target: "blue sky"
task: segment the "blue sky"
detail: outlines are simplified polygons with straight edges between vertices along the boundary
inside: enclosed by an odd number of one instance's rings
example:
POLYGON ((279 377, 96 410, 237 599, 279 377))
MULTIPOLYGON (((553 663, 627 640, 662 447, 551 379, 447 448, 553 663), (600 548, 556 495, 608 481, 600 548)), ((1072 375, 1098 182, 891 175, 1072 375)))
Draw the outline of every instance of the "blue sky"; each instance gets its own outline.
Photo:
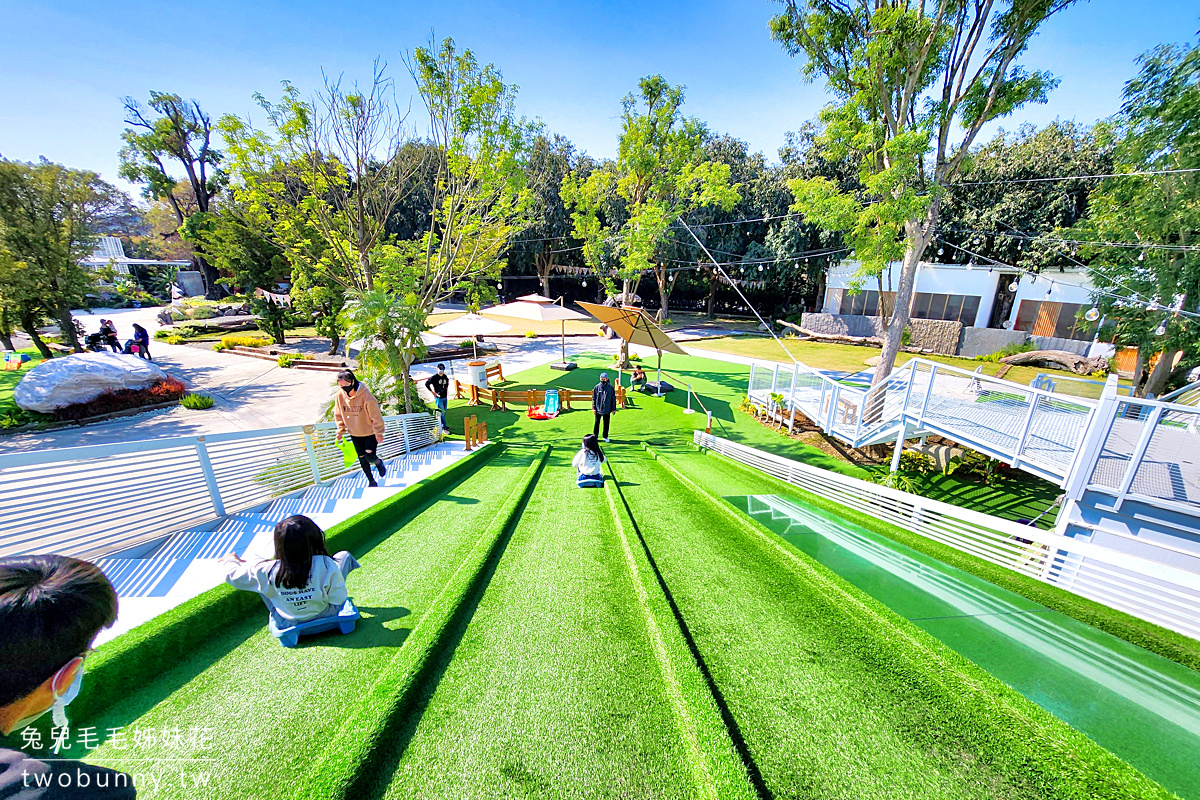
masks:
MULTIPOLYGON (((502 69, 508 82, 520 85, 520 112, 540 119, 596 157, 612 156, 619 127, 620 100, 643 75, 658 73, 687 87, 686 112, 704 119, 713 130, 732 133, 773 158, 787 131, 796 129, 828 100, 823 86, 800 81, 797 63, 769 39, 768 20, 781 7, 766 0, 667 2, 362 2, 324 3, 311 0, 211 0, 207 2, 46 2, 42 0, 0 0, 0 155, 27 160, 43 155, 71 166, 93 169, 115 181, 122 120, 121 98, 129 94, 144 100, 150 90, 172 91, 197 100, 212 114, 254 112, 253 91, 277 97, 280 80, 289 79, 307 92, 319 85, 322 70, 352 79, 366 76, 376 55, 387 59, 402 100, 412 93, 401 55, 435 35, 451 37, 502 69)), ((1063 79, 1047 105, 1028 108, 1000 124, 1012 129, 1025 120, 1041 125, 1058 117, 1087 123, 1109 115, 1118 105, 1122 84, 1135 73, 1134 57, 1160 42, 1193 40, 1200 25, 1200 9, 1193 0, 1093 0, 1069 9, 1045 27, 1023 62, 1063 79)))

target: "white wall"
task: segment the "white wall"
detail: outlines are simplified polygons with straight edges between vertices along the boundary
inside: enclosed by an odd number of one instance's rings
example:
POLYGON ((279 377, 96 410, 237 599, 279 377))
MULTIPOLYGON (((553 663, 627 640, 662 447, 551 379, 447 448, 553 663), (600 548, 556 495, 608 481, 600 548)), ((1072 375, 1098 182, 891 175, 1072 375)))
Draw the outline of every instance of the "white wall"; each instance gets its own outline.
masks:
MULTIPOLYGON (((1000 279, 1012 280, 1016 274, 1001 268, 976 265, 969 269, 967 265, 921 262, 915 288, 916 293, 956 294, 981 297, 980 304, 975 323, 975 327, 986 327, 990 319, 993 305, 1000 279)), ((1079 269, 1063 273, 1053 270, 1038 276, 1022 275, 1009 318, 1014 323, 1021 300, 1026 299, 1076 303, 1091 303, 1087 274, 1079 269)), ((838 313, 838 308, 828 308, 836 295, 839 304, 841 293, 832 291, 848 288, 859 265, 856 261, 846 260, 829 268, 827 275, 826 313, 838 313)), ((891 277, 891 291, 898 287, 900 264, 894 263, 883 275, 883 284, 886 291, 891 277)), ((864 280, 862 290, 878 290, 878 281, 873 276, 864 280)))

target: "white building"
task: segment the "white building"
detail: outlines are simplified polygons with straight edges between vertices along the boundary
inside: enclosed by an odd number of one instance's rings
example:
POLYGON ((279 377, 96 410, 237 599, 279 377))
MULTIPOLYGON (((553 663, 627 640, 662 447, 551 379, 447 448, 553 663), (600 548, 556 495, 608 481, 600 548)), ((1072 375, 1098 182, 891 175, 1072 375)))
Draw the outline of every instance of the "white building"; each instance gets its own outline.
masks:
MULTIPOLYGON (((971 327, 1013 329, 1040 336, 1091 341, 1095 327, 1081 320, 1079 312, 1092 306, 1091 285, 1085 270, 1081 267, 1053 268, 1039 275, 1023 275, 1011 269, 989 266, 921 262, 919 267, 911 310, 911 318, 953 320, 971 327)), ((849 291, 858 262, 844 261, 829 268, 822 312, 833 314, 857 314, 873 316, 879 314, 880 284, 874 277, 858 280, 862 290, 854 295, 849 291)), ((900 264, 895 264, 882 274, 883 294, 893 296, 899 281, 900 264)))

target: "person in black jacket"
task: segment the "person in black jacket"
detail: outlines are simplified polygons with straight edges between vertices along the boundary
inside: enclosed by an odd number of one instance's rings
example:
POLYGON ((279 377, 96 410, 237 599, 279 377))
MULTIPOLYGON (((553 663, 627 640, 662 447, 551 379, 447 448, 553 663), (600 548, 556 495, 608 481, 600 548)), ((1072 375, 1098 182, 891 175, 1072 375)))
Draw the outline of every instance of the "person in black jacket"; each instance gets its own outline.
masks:
MULTIPOLYGON (((64 707, 78 694, 84 672, 84 661, 96 634, 116 620, 117 596, 110 582, 95 564, 63 556, 39 555, 0 559, 0 683, 0 735, 27 730, 36 735, 25 737, 25 749, 43 749, 39 730, 27 727, 53 708, 56 726, 65 733, 69 730, 64 707)), ((131 775, 74 760, 60 759, 0 748, 0 797, 24 800, 127 800, 137 795, 131 775)))
POLYGON ((438 363, 437 368, 438 372, 425 382, 425 387, 434 394, 436 407, 438 411, 441 426, 443 431, 450 432, 446 419, 446 412, 448 408, 448 393, 449 379, 445 373, 445 364, 438 363))
POLYGON ((592 394, 592 408, 595 418, 593 435, 599 436, 601 431, 601 422, 603 429, 603 442, 609 442, 609 429, 610 415, 616 409, 616 400, 615 391, 609 380, 606 372, 601 372, 599 383, 594 388, 592 394))

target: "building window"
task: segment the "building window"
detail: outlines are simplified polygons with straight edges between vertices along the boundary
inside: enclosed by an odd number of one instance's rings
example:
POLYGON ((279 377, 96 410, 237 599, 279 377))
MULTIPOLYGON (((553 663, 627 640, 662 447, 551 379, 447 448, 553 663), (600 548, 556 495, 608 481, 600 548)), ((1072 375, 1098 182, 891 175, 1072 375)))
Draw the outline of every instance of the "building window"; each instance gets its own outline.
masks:
POLYGON ((877 291, 862 291, 852 295, 848 292, 843 293, 840 306, 839 313, 845 315, 865 315, 870 316, 887 315, 894 304, 895 292, 887 292, 881 293, 877 291))
POLYGON ((1029 300, 1024 300, 1020 303, 1014 329, 1039 336, 1088 341, 1094 336, 1096 325, 1083 320, 1080 313, 1084 308, 1084 304, 1029 300))
POLYGON ((928 319, 960 322, 965 325, 974 325, 981 297, 930 293, 917 293, 913 301, 911 317, 915 319, 928 319))

